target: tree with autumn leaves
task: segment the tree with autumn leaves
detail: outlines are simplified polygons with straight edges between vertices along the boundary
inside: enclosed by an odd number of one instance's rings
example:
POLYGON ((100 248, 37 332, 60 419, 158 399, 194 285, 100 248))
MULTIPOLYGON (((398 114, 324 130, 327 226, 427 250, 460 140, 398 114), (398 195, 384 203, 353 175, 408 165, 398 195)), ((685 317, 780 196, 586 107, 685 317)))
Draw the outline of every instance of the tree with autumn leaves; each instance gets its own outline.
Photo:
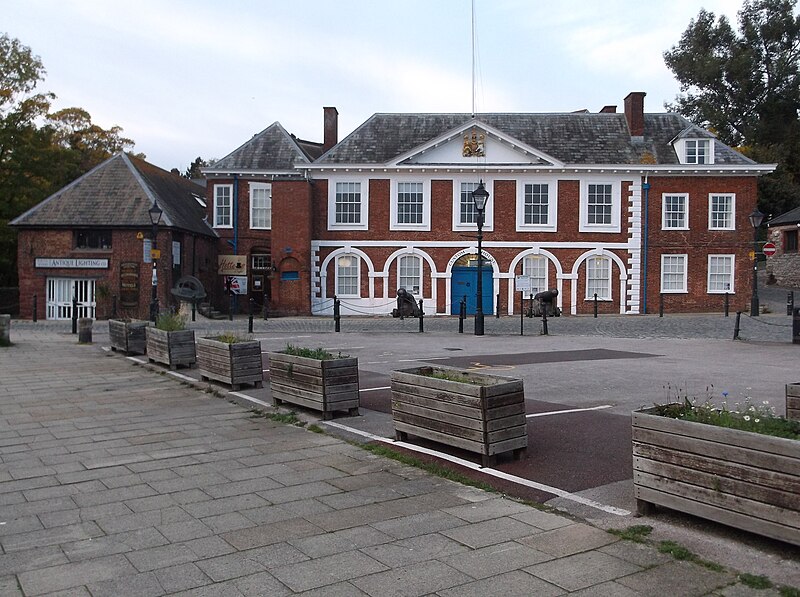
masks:
POLYGON ((0 33, 0 287, 17 286, 16 257, 16 232, 7 226, 10 221, 118 151, 133 149, 134 141, 121 136, 122 129, 116 126, 106 129, 92 123, 90 113, 80 108, 69 108, 51 112, 55 94, 36 91, 46 73, 40 58, 18 40, 0 33))

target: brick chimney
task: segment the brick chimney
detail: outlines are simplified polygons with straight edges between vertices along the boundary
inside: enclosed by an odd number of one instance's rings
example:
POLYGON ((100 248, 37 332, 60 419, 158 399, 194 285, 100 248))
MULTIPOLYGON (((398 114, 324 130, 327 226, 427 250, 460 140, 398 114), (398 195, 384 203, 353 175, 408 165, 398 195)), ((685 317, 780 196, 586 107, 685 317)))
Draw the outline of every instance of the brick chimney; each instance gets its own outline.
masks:
POLYGON ((629 129, 632 137, 642 137, 644 133, 644 102, 645 92, 631 92, 624 100, 624 104, 625 114, 629 129))
POLYGON ((338 110, 334 107, 324 107, 324 132, 323 151, 327 151, 338 143, 338 110))
POLYGON ((600 111, 600 113, 616 113, 617 106, 615 105, 605 105, 600 111))

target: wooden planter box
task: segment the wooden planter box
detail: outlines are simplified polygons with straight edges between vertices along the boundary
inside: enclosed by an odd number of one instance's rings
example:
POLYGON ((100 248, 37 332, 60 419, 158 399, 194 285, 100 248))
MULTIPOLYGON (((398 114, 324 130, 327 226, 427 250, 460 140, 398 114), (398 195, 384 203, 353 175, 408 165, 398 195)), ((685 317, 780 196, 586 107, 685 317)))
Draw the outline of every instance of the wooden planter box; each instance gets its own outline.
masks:
POLYGON ((655 408, 632 413, 634 489, 639 513, 646 514, 656 504, 796 545, 800 544, 800 441, 669 418, 654 414, 655 408))
POLYGON ((358 359, 354 357, 322 360, 290 355, 280 352, 269 353, 270 388, 274 404, 279 405, 286 402, 321 411, 325 420, 331 418, 335 410, 347 410, 351 416, 358 416, 360 400, 359 391, 358 359))
POLYGON ((151 326, 147 328, 147 353, 149 361, 165 364, 171 369, 175 369, 178 365, 192 366, 196 361, 195 337, 193 330, 187 330, 165 331, 151 326))
POLYGON ((198 338, 196 345, 197 366, 202 380, 213 379, 231 385, 233 390, 238 390, 243 383, 251 383, 258 388, 262 387, 263 379, 263 370, 261 348, 260 341, 245 341, 231 344, 208 338, 198 338))
POLYGON ((108 319, 110 341, 112 351, 120 350, 130 354, 144 354, 146 351, 146 328, 150 325, 149 321, 140 320, 108 319))
POLYGON ((404 440, 410 434, 481 454, 483 467, 494 465, 497 454, 513 451, 517 460, 527 447, 527 438, 523 380, 475 373, 454 368, 426 366, 412 369, 393 371, 391 379, 393 421, 397 440, 404 440), (429 375, 437 372, 463 378, 464 382, 434 378, 429 375))
POLYGON ((800 383, 791 383, 786 385, 786 418, 792 420, 800 420, 800 383))

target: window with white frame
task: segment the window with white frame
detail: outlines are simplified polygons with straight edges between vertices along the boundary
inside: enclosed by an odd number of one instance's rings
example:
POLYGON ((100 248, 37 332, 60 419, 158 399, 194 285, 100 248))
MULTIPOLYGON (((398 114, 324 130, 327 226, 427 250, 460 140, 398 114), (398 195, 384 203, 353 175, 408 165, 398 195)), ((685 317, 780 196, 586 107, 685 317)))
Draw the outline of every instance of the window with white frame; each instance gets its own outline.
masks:
POLYGON ((530 293, 535 294, 548 289, 548 281, 547 277, 548 267, 547 258, 542 256, 533 255, 525 257, 523 261, 523 275, 530 277, 530 293))
POLYGON ((365 179, 360 180, 348 179, 344 180, 329 179, 328 184, 328 229, 333 230, 367 230, 369 221, 368 212, 369 203, 368 198, 369 181, 365 179))
POLYGON ((478 187, 479 183, 475 182, 460 182, 460 189, 459 214, 459 223, 463 225, 466 224, 477 224, 477 212, 472 194, 474 190, 478 187))
POLYGON ((392 180, 390 193, 393 199, 390 204, 390 230, 415 230, 426 231, 430 230, 430 181, 402 181, 392 180))
POLYGON ((337 296, 343 296, 356 297, 360 296, 360 259, 357 255, 345 254, 337 257, 336 262, 336 292, 337 296))
POLYGON ((397 185, 397 222, 400 224, 421 224, 423 221, 423 184, 420 182, 399 182, 397 185))
POLYGON ((588 184, 588 191, 587 199, 588 211, 588 224, 610 225, 612 221, 612 207, 613 203, 612 196, 612 184, 588 184))
POLYGON ((250 227, 253 229, 271 229, 271 214, 272 208, 271 185, 266 183, 250 183, 250 227))
POLYGON ((266 270, 271 268, 271 256, 268 254, 255 254, 255 253, 251 255, 251 269, 256 270, 266 270))
POLYGON ((557 183, 553 181, 541 181, 533 182, 519 181, 517 185, 518 190, 517 203, 517 231, 556 231, 557 217, 557 183))
POLYGON ((710 140, 706 139, 685 140, 685 160, 687 164, 706 164, 711 163, 710 156, 710 140))
POLYGON ((708 293, 734 293, 734 255, 708 255, 708 293))
MULTIPOLYGON (((478 187, 479 183, 473 180, 454 180, 453 210, 453 230, 470 231, 476 230, 477 220, 477 213, 472 195, 473 191, 478 187)), ((493 190, 491 181, 484 181, 485 188, 489 194, 484 210, 484 230, 493 230, 493 190)))
POLYGON ((214 227, 223 228, 232 228, 232 219, 233 185, 227 184, 225 185, 214 185, 214 227))
POLYGON ((586 298, 590 300, 594 299, 596 293, 598 300, 611 300, 611 259, 605 256, 591 256, 586 261, 586 271, 587 275, 586 292, 586 298))
POLYGON ((731 194, 709 194, 709 229, 714 230, 733 230, 735 227, 735 195, 731 194))
POLYGON ((422 286, 421 278, 422 274, 421 258, 415 255, 404 255, 399 258, 398 263, 398 287, 406 290, 418 296, 421 292, 422 286))
POLYGON ((601 232, 605 233, 620 232, 621 204, 621 183, 617 181, 599 181, 581 181, 581 198, 579 232, 601 232))
POLYGON ((661 293, 683 293, 687 292, 687 254, 669 254, 661 256, 661 293))
POLYGON ((662 229, 673 229, 688 230, 688 194, 664 194, 662 197, 662 229))

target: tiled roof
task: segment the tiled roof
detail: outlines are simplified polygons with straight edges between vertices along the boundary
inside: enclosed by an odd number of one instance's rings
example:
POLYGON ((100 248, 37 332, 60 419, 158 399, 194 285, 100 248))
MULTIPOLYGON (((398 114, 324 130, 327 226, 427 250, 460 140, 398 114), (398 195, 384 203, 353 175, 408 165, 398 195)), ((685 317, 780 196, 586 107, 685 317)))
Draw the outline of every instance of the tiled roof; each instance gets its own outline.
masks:
POLYGON ((161 169, 143 160, 119 152, 12 221, 10 225, 25 227, 81 227, 150 226, 149 210, 155 200, 163 210, 161 225, 210 236, 217 235, 204 219, 207 214, 196 198, 204 199, 205 189, 189 180, 161 169))
POLYGON ((297 162, 308 163, 321 153, 316 144, 298 140, 287 132, 279 123, 275 122, 264 130, 253 137, 241 146, 209 167, 202 170, 206 172, 247 170, 281 172, 293 171, 297 162))
MULTIPOLYGON (((624 113, 547 113, 500 113, 480 114, 475 117, 476 125, 483 123, 508 137, 553 157, 565 164, 578 165, 609 164, 635 164, 655 159, 655 164, 678 164, 678 158, 670 142, 692 125, 688 120, 676 114, 644 114, 644 137, 632 138, 624 113)), ((392 114, 380 113, 374 115, 357 129, 314 163, 321 164, 384 164, 469 123, 472 119, 471 114, 392 114)), ((756 163, 718 141, 715 144, 715 163, 749 165, 756 163)))
POLYGON ((800 207, 797 207, 768 221, 767 223, 769 226, 778 225, 784 225, 800 223, 800 207))

